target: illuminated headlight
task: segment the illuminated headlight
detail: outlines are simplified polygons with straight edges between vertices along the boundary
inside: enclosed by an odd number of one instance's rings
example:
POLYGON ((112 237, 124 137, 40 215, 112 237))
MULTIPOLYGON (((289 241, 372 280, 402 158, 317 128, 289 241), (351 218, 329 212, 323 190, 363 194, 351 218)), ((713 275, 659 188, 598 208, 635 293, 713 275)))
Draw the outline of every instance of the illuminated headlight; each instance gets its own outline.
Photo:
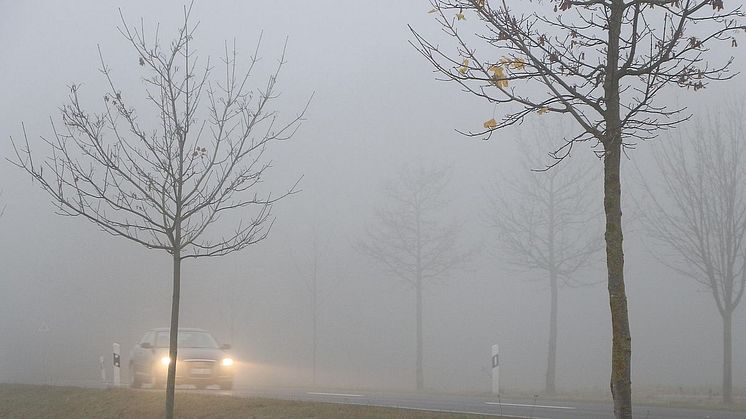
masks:
POLYGON ((169 365, 171 361, 170 358, 171 357, 165 356, 161 358, 161 364, 165 366, 169 365))
POLYGON ((223 358, 222 361, 222 365, 228 367, 228 366, 232 366, 234 363, 234 361, 230 358, 223 358))

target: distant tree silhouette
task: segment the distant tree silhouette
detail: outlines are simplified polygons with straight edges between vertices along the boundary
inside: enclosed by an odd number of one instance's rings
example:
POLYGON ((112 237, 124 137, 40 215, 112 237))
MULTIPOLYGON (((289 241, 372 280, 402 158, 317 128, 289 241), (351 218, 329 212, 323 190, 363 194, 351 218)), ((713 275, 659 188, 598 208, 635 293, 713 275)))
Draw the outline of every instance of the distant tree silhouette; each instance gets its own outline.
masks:
POLYGON ((666 141, 657 148, 655 154, 659 173, 646 184, 648 207, 641 211, 643 221, 650 236, 674 251, 674 256, 661 254, 660 259, 677 272, 705 285, 712 295, 722 320, 723 332, 723 356, 722 395, 724 403, 732 403, 732 325, 733 313, 741 301, 746 287, 746 144, 746 133, 743 117, 746 106, 741 103, 705 118, 698 119, 686 133, 666 141), (662 188, 654 188, 652 180, 662 180, 662 188))
POLYGON ((387 204, 376 211, 375 218, 369 227, 367 237, 355 244, 358 249, 372 258, 390 274, 405 282, 415 290, 416 334, 416 390, 424 390, 423 359, 423 291, 429 281, 445 277, 456 269, 463 267, 469 256, 468 252, 460 252, 458 242, 460 224, 453 222, 445 224, 439 221, 440 213, 446 206, 445 191, 449 181, 450 171, 445 168, 404 168, 397 177, 385 184, 384 197, 387 204))
POLYGON ((550 292, 549 317, 549 332, 545 388, 546 394, 554 394, 556 390, 556 375, 558 308, 559 285, 563 283, 574 286, 583 284, 574 278, 577 272, 594 261, 593 257, 602 250, 601 223, 594 229, 594 219, 601 211, 594 211, 592 183, 598 174, 598 169, 588 164, 570 166, 565 164, 548 171, 536 171, 530 169, 542 166, 542 141, 557 134, 556 127, 552 132, 544 123, 528 127, 529 134, 520 136, 524 153, 523 170, 496 181, 488 195, 488 206, 484 214, 485 222, 495 233, 496 245, 505 263, 524 269, 543 272, 547 275, 550 292))

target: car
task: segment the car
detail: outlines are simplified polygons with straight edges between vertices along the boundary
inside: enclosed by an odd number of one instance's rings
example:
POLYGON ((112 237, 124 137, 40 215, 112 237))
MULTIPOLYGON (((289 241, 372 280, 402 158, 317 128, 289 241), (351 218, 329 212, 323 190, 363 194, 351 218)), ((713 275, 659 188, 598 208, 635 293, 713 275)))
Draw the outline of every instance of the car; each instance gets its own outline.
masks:
MULTIPOLYGON (((231 346, 227 344, 220 345, 210 333, 202 329, 188 328, 178 328, 178 335, 176 369, 176 384, 190 384, 196 386, 199 390, 211 385, 217 385, 224 390, 232 390, 234 378, 234 360, 227 352, 231 346)), ((146 332, 130 352, 129 367, 130 387, 139 388, 146 383, 150 383, 157 388, 163 388, 166 384, 168 367, 171 361, 169 357, 170 328, 156 328, 146 332)))

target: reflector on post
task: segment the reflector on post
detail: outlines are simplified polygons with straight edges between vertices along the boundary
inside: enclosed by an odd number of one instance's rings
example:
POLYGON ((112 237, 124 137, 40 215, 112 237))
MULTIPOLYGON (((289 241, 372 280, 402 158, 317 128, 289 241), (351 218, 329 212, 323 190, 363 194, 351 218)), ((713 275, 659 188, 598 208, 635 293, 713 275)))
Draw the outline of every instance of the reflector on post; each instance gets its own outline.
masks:
POLYGON ((99 357, 99 364, 101 380, 104 385, 106 384, 106 373, 105 368, 104 357, 103 355, 99 357))
POLYGON ((118 343, 114 343, 113 346, 113 386, 117 387, 120 386, 120 346, 118 343))
POLYGON ((492 347, 492 394, 499 394, 500 390, 499 383, 499 345, 495 343, 492 347))

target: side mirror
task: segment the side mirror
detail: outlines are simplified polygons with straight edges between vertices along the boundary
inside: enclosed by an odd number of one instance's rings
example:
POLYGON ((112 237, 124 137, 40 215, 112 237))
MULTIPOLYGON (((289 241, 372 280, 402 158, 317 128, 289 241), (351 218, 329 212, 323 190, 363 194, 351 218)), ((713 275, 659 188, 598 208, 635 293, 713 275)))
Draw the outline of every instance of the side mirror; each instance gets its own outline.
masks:
POLYGON ((220 349, 224 350, 228 350, 231 349, 231 345, 229 344, 222 344, 221 346, 220 344, 220 349))
POLYGON ((153 345, 149 342, 144 342, 139 346, 144 349, 152 349, 153 347, 153 345))

